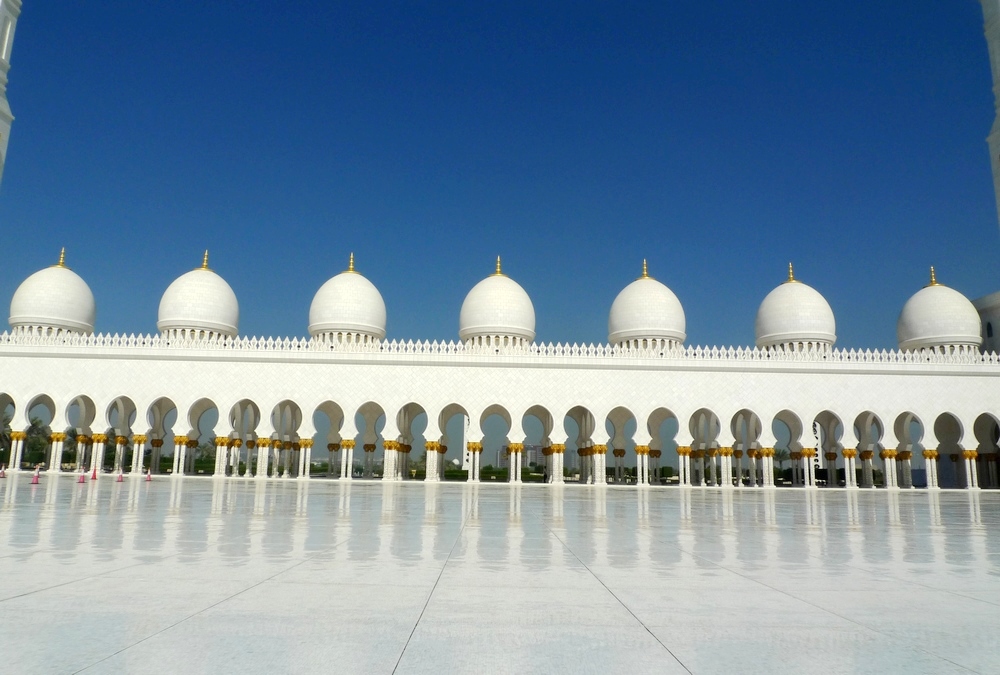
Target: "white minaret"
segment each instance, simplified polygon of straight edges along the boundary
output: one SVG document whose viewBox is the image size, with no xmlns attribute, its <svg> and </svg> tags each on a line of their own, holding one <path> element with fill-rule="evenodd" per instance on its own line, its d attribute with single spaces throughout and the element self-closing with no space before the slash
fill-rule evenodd
<svg viewBox="0 0 1000 675">
<path fill-rule="evenodd" d="M 6 91 L 10 61 L 16 25 L 21 9 L 22 4 L 21 0 L 0 0 L 0 180 L 1 182 L 8 148 L 10 130 L 14 119 L 6 96 Z"/>
</svg>

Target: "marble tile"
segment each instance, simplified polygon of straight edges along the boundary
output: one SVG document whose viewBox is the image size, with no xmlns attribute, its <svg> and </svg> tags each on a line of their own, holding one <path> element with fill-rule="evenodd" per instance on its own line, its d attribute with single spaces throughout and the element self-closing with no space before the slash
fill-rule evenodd
<svg viewBox="0 0 1000 675">
<path fill-rule="evenodd" d="M 655 489 L 444 484 L 317 481 L 253 481 L 194 478 L 76 484 L 74 477 L 43 477 L 40 486 L 28 486 L 26 477 L 0 479 L 0 614 L 5 636 L 5 673 L 425 672 L 722 673 L 993 672 L 1000 661 L 1000 645 L 992 629 L 1000 602 L 1000 493 L 775 490 Z"/>
</svg>

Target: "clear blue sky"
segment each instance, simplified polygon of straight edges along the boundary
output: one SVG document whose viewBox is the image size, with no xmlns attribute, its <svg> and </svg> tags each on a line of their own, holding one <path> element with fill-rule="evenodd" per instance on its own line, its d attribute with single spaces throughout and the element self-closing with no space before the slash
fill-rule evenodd
<svg viewBox="0 0 1000 675">
<path fill-rule="evenodd" d="M 940 280 L 973 298 L 1000 289 L 1000 239 L 985 140 L 994 112 L 980 4 L 972 0 L 795 3 L 784 1 L 681 0 L 667 3 L 406 3 L 119 1 L 56 4 L 26 0 L 14 44 L 8 94 L 16 118 L 0 200 L 3 259 L 0 296 L 5 304 L 21 280 L 68 248 L 68 263 L 90 283 L 98 302 L 98 331 L 154 332 L 159 297 L 173 278 L 198 265 L 204 248 L 240 298 L 243 334 L 305 335 L 310 298 L 325 279 L 345 268 L 349 251 L 386 298 L 390 338 L 455 339 L 462 297 L 503 255 L 506 269 L 533 297 L 540 341 L 604 342 L 610 303 L 649 257 L 652 274 L 676 291 L 687 312 L 689 344 L 751 344 L 756 306 L 794 261 L 799 277 L 825 294 L 837 316 L 840 347 L 892 347 L 898 310 L 935 264 Z"/>
</svg>

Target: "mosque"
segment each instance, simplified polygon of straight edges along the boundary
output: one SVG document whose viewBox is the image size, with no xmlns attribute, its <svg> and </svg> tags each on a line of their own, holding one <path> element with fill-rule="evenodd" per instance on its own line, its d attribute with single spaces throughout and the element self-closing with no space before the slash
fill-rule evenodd
<svg viewBox="0 0 1000 675">
<path fill-rule="evenodd" d="M 753 348 L 686 346 L 685 312 L 677 296 L 646 269 L 620 292 L 609 309 L 606 345 L 537 344 L 531 297 L 500 267 L 471 287 L 460 309 L 457 342 L 386 341 L 386 307 L 378 289 L 351 262 L 316 291 L 309 311 L 307 339 L 240 337 L 238 299 L 229 284 L 210 267 L 207 251 L 201 265 L 179 276 L 161 296 L 155 335 L 94 335 L 96 301 L 87 283 L 68 266 L 66 257 L 26 278 L 10 300 L 10 331 L 0 334 L 0 410 L 10 417 L 10 472 L 29 469 L 24 452 L 34 417 L 44 422 L 46 472 L 159 473 L 162 459 L 173 458 L 169 472 L 175 477 L 195 472 L 195 454 L 210 444 L 215 475 L 257 480 L 314 477 L 314 466 L 333 479 L 444 480 L 448 455 L 459 460 L 468 481 L 479 482 L 487 426 L 502 425 L 511 483 L 538 473 L 544 483 L 628 484 L 642 488 L 665 483 L 726 488 L 774 488 L 776 463 L 791 462 L 791 484 L 805 488 L 997 488 L 1000 403 L 995 395 L 1000 369 L 994 326 L 1000 330 L 1000 293 L 974 302 L 938 281 L 934 270 L 902 308 L 897 324 L 898 350 L 836 350 L 836 320 L 824 297 L 789 270 L 758 307 Z M 19 0 L 0 0 L 0 163 L 4 157 L 11 118 L 4 93 Z M 1000 53 L 1000 2 L 983 0 L 991 54 Z M 542 446 L 542 466 L 524 466 L 525 444 Z M 77 451 L 67 463 L 63 451 L 71 442 Z"/>
</svg>

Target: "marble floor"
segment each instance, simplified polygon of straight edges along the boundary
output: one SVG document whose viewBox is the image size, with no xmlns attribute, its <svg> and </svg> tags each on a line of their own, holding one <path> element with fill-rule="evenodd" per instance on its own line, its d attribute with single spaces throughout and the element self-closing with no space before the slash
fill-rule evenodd
<svg viewBox="0 0 1000 675">
<path fill-rule="evenodd" d="M 1000 493 L 948 491 L 742 490 L 445 484 L 173 478 L 115 480 L 109 476 L 80 485 L 74 476 L 42 477 L 38 486 L 22 475 L 0 480 L 0 672 L 19 673 L 391 673 L 731 673 L 818 672 L 996 673 L 1000 664 Z"/>
</svg>

